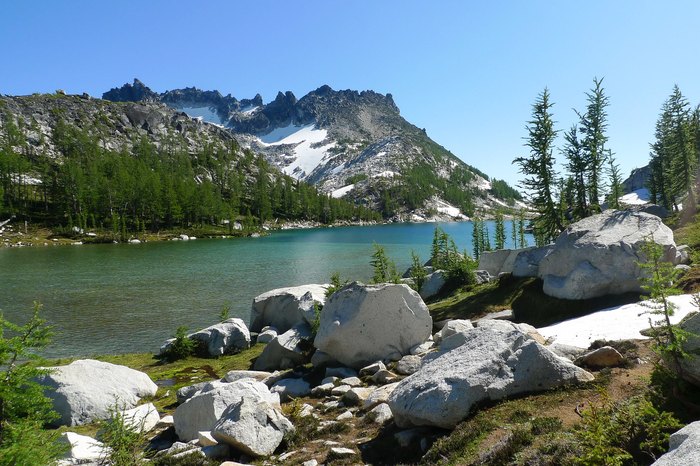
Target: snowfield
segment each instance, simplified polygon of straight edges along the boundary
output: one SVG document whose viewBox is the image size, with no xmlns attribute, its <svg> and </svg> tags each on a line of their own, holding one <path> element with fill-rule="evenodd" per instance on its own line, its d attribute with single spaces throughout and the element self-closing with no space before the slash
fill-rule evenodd
<svg viewBox="0 0 700 466">
<path fill-rule="evenodd" d="M 224 123 L 213 108 L 207 107 L 184 107 L 177 109 L 185 113 L 192 118 L 196 119 L 200 119 L 206 122 L 215 124 L 220 126 Z"/>
<path fill-rule="evenodd" d="M 638 332 L 649 328 L 649 318 L 655 322 L 659 320 L 661 316 L 648 314 L 649 308 L 644 306 L 642 302 L 605 309 L 591 314 L 538 329 L 541 335 L 558 343 L 588 348 L 593 341 L 601 339 L 609 340 L 638 339 L 648 339 Z M 680 322 L 686 315 L 699 310 L 693 303 L 693 295 L 680 295 L 669 298 L 677 307 L 675 314 L 670 318 L 673 324 Z"/>
<path fill-rule="evenodd" d="M 372 178 L 392 178 L 398 176 L 399 174 L 393 171 L 387 170 L 373 175 L 372 174 Z"/>
<path fill-rule="evenodd" d="M 260 137 L 261 143 L 268 146 L 283 145 L 297 145 L 293 150 L 294 159 L 290 164 L 283 168 L 283 172 L 298 179 L 310 174 L 321 162 L 327 154 L 328 150 L 335 146 L 335 142 L 320 146 L 318 144 L 327 139 L 327 130 L 323 129 L 316 129 L 314 123 L 306 126 L 298 126 L 290 125 L 286 127 L 278 128 L 267 134 Z"/>
<path fill-rule="evenodd" d="M 350 184 L 350 185 L 345 186 L 335 190 L 331 192 L 331 197 L 335 198 L 339 198 L 350 192 L 355 186 L 354 184 Z"/>
<path fill-rule="evenodd" d="M 619 201 L 624 204 L 631 205 L 642 205 L 650 203 L 650 194 L 647 188 L 641 188 L 630 193 L 626 194 L 619 198 Z"/>
</svg>

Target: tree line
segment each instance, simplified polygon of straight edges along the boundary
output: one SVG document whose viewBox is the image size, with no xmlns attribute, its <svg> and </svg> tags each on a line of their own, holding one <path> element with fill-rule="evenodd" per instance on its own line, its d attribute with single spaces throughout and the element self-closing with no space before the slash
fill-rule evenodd
<svg viewBox="0 0 700 466">
<path fill-rule="evenodd" d="M 380 216 L 366 207 L 360 206 L 322 194 L 314 187 L 285 175 L 272 168 L 264 158 L 240 147 L 234 139 L 225 145 L 202 144 L 200 150 L 193 154 L 176 141 L 156 147 L 146 136 L 135 142 L 130 149 L 107 150 L 98 137 L 57 117 L 51 139 L 59 155 L 56 159 L 31 153 L 22 120 L 5 113 L 0 143 L 0 213 L 56 226 L 87 228 L 126 229 L 132 231 L 186 228 L 203 225 L 219 225 L 224 221 L 231 223 L 238 219 L 247 224 L 258 225 L 273 219 L 316 221 L 329 224 L 337 220 L 378 220 Z"/>
</svg>

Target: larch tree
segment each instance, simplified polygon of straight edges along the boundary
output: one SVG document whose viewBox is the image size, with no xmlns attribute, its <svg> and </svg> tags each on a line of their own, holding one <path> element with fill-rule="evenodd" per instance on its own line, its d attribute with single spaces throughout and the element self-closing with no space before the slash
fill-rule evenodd
<svg viewBox="0 0 700 466">
<path fill-rule="evenodd" d="M 565 145 L 562 152 L 566 160 L 565 168 L 573 181 L 574 204 L 571 206 L 573 210 L 572 215 L 577 220 L 586 217 L 588 213 L 586 177 L 588 170 L 588 158 L 585 156 L 581 141 L 578 136 L 578 129 L 577 125 L 573 125 L 568 131 L 564 132 Z"/>
<path fill-rule="evenodd" d="M 545 88 L 538 96 L 532 107 L 532 118 L 527 124 L 526 129 L 528 134 L 525 145 L 530 151 L 529 156 L 516 158 L 513 163 L 517 163 L 520 167 L 519 172 L 525 175 L 525 179 L 521 182 L 521 186 L 529 192 L 532 204 L 539 214 L 534 220 L 534 227 L 537 239 L 544 244 L 551 242 L 559 233 L 562 229 L 561 216 L 555 200 L 554 192 L 557 176 L 554 166 L 553 145 L 557 132 L 554 128 L 554 121 L 550 112 L 551 106 L 549 90 Z"/>
<path fill-rule="evenodd" d="M 583 114 L 577 113 L 580 119 L 580 131 L 583 136 L 582 145 L 587 163 L 588 193 L 591 210 L 599 211 L 599 199 L 602 189 L 602 178 L 603 170 L 606 160 L 605 145 L 608 139 L 605 133 L 607 126 L 607 114 L 606 109 L 609 104 L 609 99 L 605 94 L 602 85 L 603 79 L 594 78 L 594 87 L 586 95 L 588 104 Z"/>
</svg>

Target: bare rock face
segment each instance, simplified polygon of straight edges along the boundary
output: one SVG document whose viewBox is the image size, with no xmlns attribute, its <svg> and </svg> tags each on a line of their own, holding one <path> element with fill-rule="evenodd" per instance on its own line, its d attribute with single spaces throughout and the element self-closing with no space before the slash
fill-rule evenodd
<svg viewBox="0 0 700 466">
<path fill-rule="evenodd" d="M 108 418 L 112 409 L 130 409 L 136 406 L 141 398 L 156 395 L 157 387 L 146 374 L 127 367 L 94 360 L 87 359 L 75 361 L 69 365 L 50 368 L 53 372 L 40 378 L 38 382 L 51 388 L 45 393 L 53 402 L 53 406 L 59 415 L 58 425 L 76 426 Z"/>
<path fill-rule="evenodd" d="M 692 356 L 681 360 L 682 370 L 682 374 L 680 374 L 684 379 L 696 386 L 700 387 L 700 357 L 697 356 L 700 351 L 700 314 L 695 314 L 683 320 L 679 325 L 684 331 L 689 333 L 688 339 L 683 345 L 683 350 Z"/>
<path fill-rule="evenodd" d="M 658 459 L 652 466 L 664 466 L 695 465 L 700 464 L 700 421 L 696 421 L 684 427 L 670 436 L 669 443 L 669 451 Z"/>
<path fill-rule="evenodd" d="M 429 338 L 432 327 L 432 319 L 425 304 L 418 294 L 406 285 L 387 284 L 373 285 L 365 285 L 355 282 L 334 293 L 322 310 L 320 326 L 313 345 L 342 364 L 359 369 L 379 360 L 397 360 L 410 353 L 411 348 L 424 342 Z"/>
<path fill-rule="evenodd" d="M 543 290 L 546 294 L 557 298 L 573 300 L 588 299 L 601 296 L 629 292 L 641 292 L 640 281 L 641 271 L 637 264 L 641 259 L 641 248 L 646 239 L 652 239 L 664 248 L 663 260 L 676 264 L 676 247 L 671 230 L 663 224 L 660 218 L 646 213 L 608 210 L 600 214 L 589 217 L 569 226 L 557 239 L 552 250 L 539 264 L 539 277 L 544 281 Z"/>
<path fill-rule="evenodd" d="M 325 293 L 327 285 L 311 284 L 294 287 L 281 288 L 269 291 L 254 298 L 252 308 L 250 330 L 254 332 L 261 332 L 265 326 L 273 326 L 278 334 L 282 334 L 294 326 L 303 322 L 311 324 L 315 317 L 314 302 L 324 305 L 325 301 Z"/>
<path fill-rule="evenodd" d="M 403 428 L 415 426 L 434 426 L 451 429 L 468 416 L 474 404 L 488 400 L 499 400 L 516 394 L 546 390 L 569 383 L 594 380 L 591 374 L 556 355 L 521 331 L 514 328 L 509 330 L 484 327 L 478 327 L 458 335 L 466 336 L 464 343 L 423 364 L 419 371 L 400 382 L 390 395 L 388 403 L 398 426 Z"/>
</svg>

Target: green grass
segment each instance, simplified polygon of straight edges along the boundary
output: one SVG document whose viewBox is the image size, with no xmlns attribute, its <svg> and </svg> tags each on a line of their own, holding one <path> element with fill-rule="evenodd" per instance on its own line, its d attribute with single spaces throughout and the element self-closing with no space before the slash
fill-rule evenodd
<svg viewBox="0 0 700 466">
<path fill-rule="evenodd" d="M 542 281 L 535 278 L 518 278 L 506 276 L 496 281 L 475 287 L 468 291 L 458 291 L 446 299 L 430 304 L 429 307 L 434 321 L 450 319 L 472 319 L 485 316 L 489 313 L 506 309 L 512 309 L 514 313 L 514 320 L 518 322 L 526 322 L 537 327 L 550 325 L 568 319 L 588 314 L 609 307 L 639 301 L 639 293 L 629 293 L 585 300 L 562 300 L 545 295 L 542 291 Z"/>
</svg>

